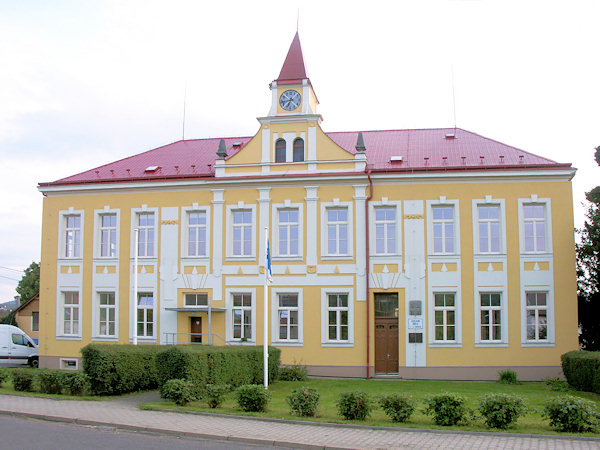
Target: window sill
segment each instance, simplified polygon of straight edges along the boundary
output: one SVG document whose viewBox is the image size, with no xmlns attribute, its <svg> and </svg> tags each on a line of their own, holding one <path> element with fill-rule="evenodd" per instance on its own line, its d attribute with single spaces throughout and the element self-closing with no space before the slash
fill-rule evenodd
<svg viewBox="0 0 600 450">
<path fill-rule="evenodd" d="M 248 346 L 248 345 L 252 346 L 256 345 L 256 342 L 252 340 L 245 341 L 237 340 L 227 340 L 226 343 L 228 345 L 237 345 Z"/>
<path fill-rule="evenodd" d="M 226 261 L 256 261 L 256 257 L 254 255 L 246 256 L 235 256 L 231 255 L 226 257 Z"/>
<path fill-rule="evenodd" d="M 296 255 L 292 256 L 273 256 L 272 259 L 274 261 L 301 261 L 303 260 L 303 256 L 301 255 Z"/>
<path fill-rule="evenodd" d="M 82 340 L 82 338 L 81 336 L 69 335 L 58 335 L 60 336 L 56 336 L 56 340 L 67 340 L 78 341 Z"/>
<path fill-rule="evenodd" d="M 498 348 L 508 347 L 508 343 L 504 342 L 479 342 L 475 343 L 475 348 L 479 348 L 500 347 Z"/>
<path fill-rule="evenodd" d="M 207 255 L 185 255 L 181 257 L 181 259 L 186 260 L 207 260 L 207 261 L 211 258 Z"/>
<path fill-rule="evenodd" d="M 272 341 L 271 344 L 272 346 L 281 347 L 304 347 L 303 342 L 299 341 L 294 342 L 278 341 Z"/>
<path fill-rule="evenodd" d="M 140 343 L 157 343 L 157 339 L 154 337 L 137 337 L 137 342 Z M 133 339 L 131 338 L 129 338 L 129 342 L 132 343 L 133 343 Z"/>
<path fill-rule="evenodd" d="M 119 261 L 119 257 L 117 256 L 95 256 L 94 259 L 95 261 L 110 262 L 115 262 L 115 263 Z"/>
<path fill-rule="evenodd" d="M 92 341 L 99 342 L 118 342 L 118 337 L 114 336 L 98 336 L 92 338 Z"/>
<path fill-rule="evenodd" d="M 341 260 L 353 260 L 353 255 L 321 255 L 321 259 L 324 261 Z"/>
<path fill-rule="evenodd" d="M 532 348 L 539 347 L 555 347 L 555 343 L 554 342 L 546 341 L 538 341 L 540 342 L 532 341 L 526 341 L 528 342 L 524 342 L 520 345 L 523 347 L 534 347 Z"/>
<path fill-rule="evenodd" d="M 432 348 L 460 348 L 462 347 L 462 343 L 458 342 L 448 342 L 434 341 L 436 342 L 431 342 L 427 345 Z"/>
<path fill-rule="evenodd" d="M 354 347 L 354 343 L 352 342 L 335 342 L 330 341 L 326 342 L 322 342 L 321 345 L 323 347 Z"/>
</svg>

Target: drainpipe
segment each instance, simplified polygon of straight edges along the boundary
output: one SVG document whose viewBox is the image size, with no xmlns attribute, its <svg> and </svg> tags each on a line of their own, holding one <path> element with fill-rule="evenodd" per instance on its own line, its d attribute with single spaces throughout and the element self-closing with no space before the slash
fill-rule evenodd
<svg viewBox="0 0 600 450">
<path fill-rule="evenodd" d="M 365 169 L 369 182 L 369 195 L 366 200 L 365 205 L 365 218 L 366 224 L 365 228 L 366 232 L 366 294 L 366 339 L 366 378 L 370 379 L 370 302 L 370 259 L 369 236 L 369 203 L 373 196 L 373 185 L 371 177 L 371 170 L 367 165 Z"/>
</svg>

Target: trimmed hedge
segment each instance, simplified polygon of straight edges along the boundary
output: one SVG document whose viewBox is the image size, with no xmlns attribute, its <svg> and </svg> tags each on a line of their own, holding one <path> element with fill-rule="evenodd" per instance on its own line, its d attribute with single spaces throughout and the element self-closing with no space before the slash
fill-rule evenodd
<svg viewBox="0 0 600 450">
<path fill-rule="evenodd" d="M 570 386 L 578 390 L 597 393 L 600 393 L 600 352 L 580 351 L 572 351 L 562 355 L 561 358 L 563 372 Z"/>
<path fill-rule="evenodd" d="M 156 356 L 156 362 L 159 386 L 163 384 L 170 379 L 182 378 L 192 382 L 199 391 L 207 384 L 227 384 L 233 387 L 250 384 L 263 384 L 263 351 L 262 346 L 204 346 L 184 345 L 182 346 L 172 346 L 166 349 L 162 348 Z M 277 379 L 280 360 L 280 349 L 269 347 L 269 383 Z"/>
<path fill-rule="evenodd" d="M 89 378 L 91 392 L 95 395 L 115 395 L 142 390 L 155 389 L 158 385 L 158 379 L 155 360 L 158 353 L 163 351 L 164 347 L 153 345 L 141 345 L 89 344 L 81 350 L 83 358 L 83 370 Z"/>
</svg>

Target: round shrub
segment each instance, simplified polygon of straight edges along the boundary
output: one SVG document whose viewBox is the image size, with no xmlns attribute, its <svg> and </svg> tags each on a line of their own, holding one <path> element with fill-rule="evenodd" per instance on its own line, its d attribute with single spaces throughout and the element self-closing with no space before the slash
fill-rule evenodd
<svg viewBox="0 0 600 450">
<path fill-rule="evenodd" d="M 365 420 L 368 416 L 372 408 L 372 403 L 367 393 L 360 391 L 343 392 L 336 403 L 339 415 L 348 420 Z"/>
<path fill-rule="evenodd" d="M 320 396 L 317 390 L 313 388 L 303 386 L 299 389 L 293 389 L 290 395 L 286 397 L 287 403 L 289 404 L 292 414 L 305 417 L 312 417 L 316 415 L 320 398 Z"/>
<path fill-rule="evenodd" d="M 71 395 L 82 395 L 87 392 L 88 392 L 90 388 L 90 384 L 88 376 L 84 372 L 80 371 L 73 371 L 71 372 L 66 372 L 62 374 L 63 391 Z"/>
<path fill-rule="evenodd" d="M 516 372 L 512 371 L 513 370 L 505 369 L 507 370 L 499 371 L 498 373 L 499 377 L 497 381 L 498 383 L 507 384 L 516 384 L 520 383 L 518 381 Z"/>
<path fill-rule="evenodd" d="M 33 392 L 33 386 L 34 376 L 30 371 L 21 369 L 15 369 L 12 374 L 13 386 L 16 391 L 20 391 Z"/>
<path fill-rule="evenodd" d="M 161 387 L 161 397 L 167 399 L 171 400 L 180 406 L 184 406 L 190 402 L 196 400 L 193 387 L 191 383 L 182 379 L 173 379 L 168 381 Z"/>
<path fill-rule="evenodd" d="M 292 365 L 294 366 L 279 367 L 279 374 L 278 378 L 282 381 L 306 381 L 308 377 L 308 372 L 306 367 L 302 365 Z"/>
<path fill-rule="evenodd" d="M 464 418 L 467 412 L 467 409 L 465 404 L 466 400 L 464 397 L 456 393 L 442 393 L 428 397 L 425 401 L 426 409 L 425 407 L 424 413 L 428 415 L 433 415 L 434 422 L 438 425 L 447 426 L 455 425 Z"/>
<path fill-rule="evenodd" d="M 205 391 L 204 396 L 210 408 L 216 408 L 220 406 L 224 401 L 227 393 L 230 389 L 230 386 L 228 385 L 207 384 L 205 387 Z"/>
<path fill-rule="evenodd" d="M 263 385 L 242 385 L 236 389 L 235 398 L 241 410 L 248 412 L 255 412 L 266 411 L 268 403 L 271 397 L 271 393 L 265 389 Z"/>
<path fill-rule="evenodd" d="M 599 414 L 594 403 L 591 401 L 571 396 L 556 397 L 548 401 L 545 405 L 543 413 L 544 417 L 549 419 L 550 426 L 555 429 L 562 432 L 575 432 L 594 431 L 598 425 Z"/>
<path fill-rule="evenodd" d="M 63 387 L 63 381 L 62 372 L 57 370 L 40 370 L 37 374 L 39 384 L 39 388 L 40 392 L 48 394 L 61 394 Z"/>
<path fill-rule="evenodd" d="M 379 404 L 388 417 L 392 418 L 392 421 L 401 423 L 406 422 L 415 411 L 416 402 L 411 396 L 399 393 L 385 394 L 379 400 Z"/>
<path fill-rule="evenodd" d="M 479 411 L 484 418 L 487 427 L 492 428 L 505 429 L 517 421 L 520 416 L 524 416 L 526 412 L 526 408 L 524 402 L 520 397 L 514 395 L 499 393 L 501 394 L 488 394 L 481 399 L 479 405 Z"/>
</svg>

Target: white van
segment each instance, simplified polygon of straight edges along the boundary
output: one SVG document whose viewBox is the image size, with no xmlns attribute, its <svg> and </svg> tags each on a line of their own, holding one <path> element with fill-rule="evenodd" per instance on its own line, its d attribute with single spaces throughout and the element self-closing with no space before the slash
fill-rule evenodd
<svg viewBox="0 0 600 450">
<path fill-rule="evenodd" d="M 29 336 L 17 327 L 10 325 L 0 324 L 0 366 L 4 366 L 23 365 L 28 364 L 33 367 L 38 367 L 38 347 Z"/>
</svg>

